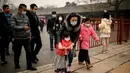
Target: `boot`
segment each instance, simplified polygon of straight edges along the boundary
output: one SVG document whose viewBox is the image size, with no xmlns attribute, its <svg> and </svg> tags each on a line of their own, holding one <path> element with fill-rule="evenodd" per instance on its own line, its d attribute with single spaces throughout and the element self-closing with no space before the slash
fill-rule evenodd
<svg viewBox="0 0 130 73">
<path fill-rule="evenodd" d="M 86 61 L 86 65 L 87 69 L 89 69 L 93 67 L 90 63 L 89 65 Z"/>
</svg>

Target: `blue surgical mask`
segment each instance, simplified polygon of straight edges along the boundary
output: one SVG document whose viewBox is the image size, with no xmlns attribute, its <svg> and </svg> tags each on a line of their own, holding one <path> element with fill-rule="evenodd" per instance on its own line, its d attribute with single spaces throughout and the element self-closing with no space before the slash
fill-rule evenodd
<svg viewBox="0 0 130 73">
<path fill-rule="evenodd" d="M 72 26 L 75 26 L 77 23 L 77 21 L 72 21 L 74 22 L 70 22 Z"/>
</svg>

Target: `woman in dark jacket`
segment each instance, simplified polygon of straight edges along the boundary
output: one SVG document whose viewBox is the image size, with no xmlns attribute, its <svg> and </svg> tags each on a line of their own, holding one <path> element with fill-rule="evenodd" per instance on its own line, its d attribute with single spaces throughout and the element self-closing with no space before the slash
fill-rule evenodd
<svg viewBox="0 0 130 73">
<path fill-rule="evenodd" d="M 62 25 L 64 22 L 64 16 L 61 14 L 59 14 L 56 19 L 56 23 L 55 27 L 56 33 L 56 43 L 57 45 L 59 40 L 60 42 L 60 36 L 58 36 L 61 29 Z"/>
</svg>

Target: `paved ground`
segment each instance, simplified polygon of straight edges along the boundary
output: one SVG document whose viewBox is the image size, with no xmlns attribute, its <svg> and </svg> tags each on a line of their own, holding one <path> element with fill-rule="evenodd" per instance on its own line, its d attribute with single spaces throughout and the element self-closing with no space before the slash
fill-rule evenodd
<svg viewBox="0 0 130 73">
<path fill-rule="evenodd" d="M 124 45 L 117 45 L 116 43 L 110 44 L 109 51 L 107 54 L 101 54 L 101 50 L 102 50 L 101 46 L 94 48 L 92 48 L 88 51 L 90 51 L 91 61 L 94 67 L 90 70 L 87 70 L 85 66 L 83 65 L 78 65 L 78 63 L 77 58 L 74 59 L 73 66 L 73 71 L 74 69 L 73 73 L 119 73 L 117 72 L 122 73 L 128 73 L 130 72 L 129 69 L 125 69 L 125 67 L 123 66 L 129 66 L 128 68 L 130 67 L 129 65 L 130 63 L 127 64 L 128 61 L 129 63 L 130 59 L 130 41 L 127 43 L 122 44 Z M 33 72 L 32 71 L 28 71 L 20 72 L 18 73 L 54 73 L 54 68 L 53 64 L 48 64 L 50 65 L 46 65 L 44 66 L 38 67 L 38 70 Z M 123 70 L 127 71 L 126 72 L 122 71 L 117 71 L 122 69 Z M 126 65 L 124 65 L 122 64 L 126 63 Z M 120 69 L 118 68 L 122 68 Z"/>
<path fill-rule="evenodd" d="M 49 36 L 46 32 L 46 31 L 45 27 L 44 30 L 41 34 L 43 46 L 42 49 L 41 48 L 39 55 L 38 53 L 38 58 L 41 60 L 37 63 L 39 64 L 34 65 L 36 64 L 33 65 L 37 67 L 40 66 L 52 63 L 52 58 L 54 57 L 55 53 L 56 52 L 51 52 L 49 48 Z M 10 62 L 6 65 L 2 67 L 1 65 L 0 68 L 0 73 L 13 73 L 26 70 L 26 62 L 24 49 L 23 49 L 21 54 L 20 61 L 21 69 L 19 70 L 15 70 L 14 68 L 14 64 L 13 57 L 14 55 L 11 49 L 10 50 L 11 55 L 9 56 L 7 56 L 7 61 Z M 12 45 L 10 43 L 10 49 Z"/>
<path fill-rule="evenodd" d="M 114 70 L 113 70 L 110 72 L 108 73 L 130 73 L 130 62 L 128 62 L 120 66 Z"/>
</svg>

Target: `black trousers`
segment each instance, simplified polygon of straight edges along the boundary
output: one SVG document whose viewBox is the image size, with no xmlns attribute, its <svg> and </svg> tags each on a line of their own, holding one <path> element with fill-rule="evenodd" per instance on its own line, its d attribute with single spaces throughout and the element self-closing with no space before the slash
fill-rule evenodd
<svg viewBox="0 0 130 73">
<path fill-rule="evenodd" d="M 90 64 L 90 60 L 88 50 L 80 49 L 78 59 L 79 62 L 84 62 L 84 61 L 88 63 L 89 64 Z"/>
<path fill-rule="evenodd" d="M 23 45 L 26 53 L 26 54 L 27 68 L 32 67 L 31 58 L 31 52 L 30 43 L 29 39 L 15 39 L 13 42 L 14 56 L 14 60 L 15 66 L 18 66 L 19 64 L 19 60 L 21 52 L 22 47 Z"/>
<path fill-rule="evenodd" d="M 37 37 L 32 38 L 31 43 L 31 47 L 32 55 L 32 59 L 35 59 L 40 50 L 42 46 L 42 44 L 41 37 L 39 36 Z"/>
<path fill-rule="evenodd" d="M 0 47 L 1 57 L 1 61 L 4 62 L 5 62 L 5 57 L 6 47 L 8 43 L 8 37 L 4 37 L 6 36 L 2 37 L 1 36 L 0 43 Z"/>
</svg>

